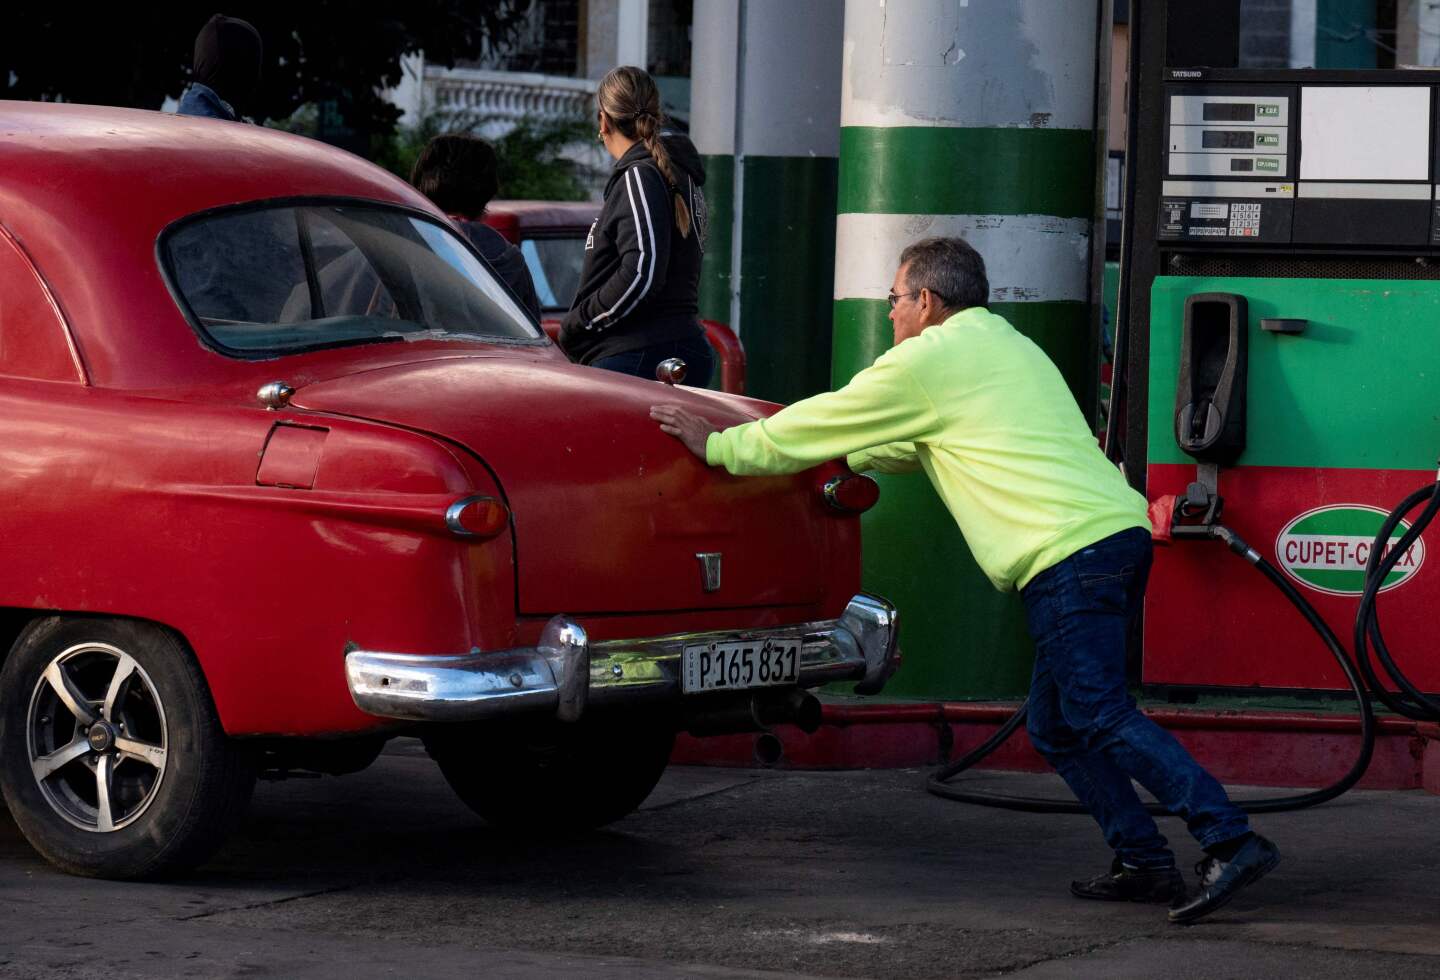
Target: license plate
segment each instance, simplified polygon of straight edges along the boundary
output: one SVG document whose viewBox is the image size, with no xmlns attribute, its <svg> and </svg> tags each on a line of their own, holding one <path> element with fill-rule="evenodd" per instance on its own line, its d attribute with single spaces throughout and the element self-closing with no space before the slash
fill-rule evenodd
<svg viewBox="0 0 1440 980">
<path fill-rule="evenodd" d="M 688 646 L 684 649 L 682 684 L 685 693 L 796 684 L 798 678 L 801 643 L 800 637 L 771 637 L 763 640 L 749 641 L 730 641 Z"/>
</svg>

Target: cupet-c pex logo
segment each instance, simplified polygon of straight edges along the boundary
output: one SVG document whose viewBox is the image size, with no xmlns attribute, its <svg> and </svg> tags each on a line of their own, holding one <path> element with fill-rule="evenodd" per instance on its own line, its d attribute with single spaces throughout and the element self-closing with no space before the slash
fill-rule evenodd
<svg viewBox="0 0 1440 980">
<path fill-rule="evenodd" d="M 1275 552 L 1280 565 L 1289 576 L 1301 585 L 1320 592 L 1335 595 L 1362 595 L 1364 588 L 1365 569 L 1376 537 L 1388 514 L 1379 508 L 1356 504 L 1340 504 L 1316 508 L 1299 515 L 1283 528 L 1276 539 Z M 1393 589 L 1407 581 L 1420 569 L 1425 557 L 1424 538 L 1415 540 L 1386 577 L 1380 591 Z M 1402 520 L 1390 535 L 1387 554 L 1411 526 Z"/>
</svg>

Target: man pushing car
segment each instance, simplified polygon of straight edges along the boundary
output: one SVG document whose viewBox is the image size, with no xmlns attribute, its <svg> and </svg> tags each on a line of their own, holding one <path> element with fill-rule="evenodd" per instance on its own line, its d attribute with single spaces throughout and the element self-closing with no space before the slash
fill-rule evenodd
<svg viewBox="0 0 1440 980">
<path fill-rule="evenodd" d="M 1037 652 L 1027 722 L 1030 738 L 1100 825 L 1116 856 L 1109 871 L 1070 886 L 1078 898 L 1171 903 L 1170 921 L 1189 923 L 1223 905 L 1279 863 L 1276 845 L 1251 831 L 1245 815 L 1175 739 L 1140 713 L 1126 686 L 1125 641 L 1128 623 L 1140 608 L 1152 558 L 1146 502 L 1105 458 L 1058 370 L 1040 348 L 987 308 L 989 288 L 982 257 L 961 238 L 929 238 L 903 250 L 889 298 L 895 345 L 842 388 L 794 403 L 768 418 L 722 430 L 677 405 L 653 405 L 649 415 L 705 462 L 741 476 L 795 472 L 843 455 L 855 471 L 924 471 L 958 525 L 980 567 L 998 590 L 1019 590 Z M 1206 852 L 1196 893 L 1188 896 L 1173 853 L 1134 791 L 1132 778 L 1179 816 Z"/>
</svg>

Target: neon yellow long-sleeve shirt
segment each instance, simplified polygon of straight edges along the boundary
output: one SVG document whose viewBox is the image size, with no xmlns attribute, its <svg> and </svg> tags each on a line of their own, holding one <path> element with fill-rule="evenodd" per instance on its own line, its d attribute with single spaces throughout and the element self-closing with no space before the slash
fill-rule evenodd
<svg viewBox="0 0 1440 980">
<path fill-rule="evenodd" d="M 1104 456 L 1063 379 L 1047 355 L 1000 316 L 971 307 L 895 346 L 840 389 L 796 402 L 770 417 L 709 435 L 705 460 L 738 475 L 794 472 L 845 455 L 852 469 L 896 472 L 923 469 L 953 517 L 981 568 L 999 591 L 1023 588 L 1034 576 L 1091 543 L 1131 527 L 1149 527 L 1145 501 Z"/>
</svg>

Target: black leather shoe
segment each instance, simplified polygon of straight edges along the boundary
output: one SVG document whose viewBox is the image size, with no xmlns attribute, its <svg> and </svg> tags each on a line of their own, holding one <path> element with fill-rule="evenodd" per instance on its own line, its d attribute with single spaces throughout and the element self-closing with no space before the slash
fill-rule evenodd
<svg viewBox="0 0 1440 980">
<path fill-rule="evenodd" d="M 1171 922 L 1182 924 L 1191 923 L 1225 905 L 1242 889 L 1260 879 L 1280 862 L 1279 849 L 1268 839 L 1257 834 L 1242 847 L 1229 862 L 1224 862 L 1209 856 L 1196 865 L 1196 871 L 1202 880 L 1196 893 L 1187 900 L 1175 902 L 1168 914 Z"/>
<path fill-rule="evenodd" d="M 1176 867 L 1157 869 L 1139 869 L 1127 867 L 1117 858 L 1108 873 L 1098 875 L 1085 882 L 1072 882 L 1070 888 L 1073 895 L 1082 898 L 1095 900 L 1167 903 L 1183 898 L 1185 894 L 1184 880 Z"/>
</svg>

